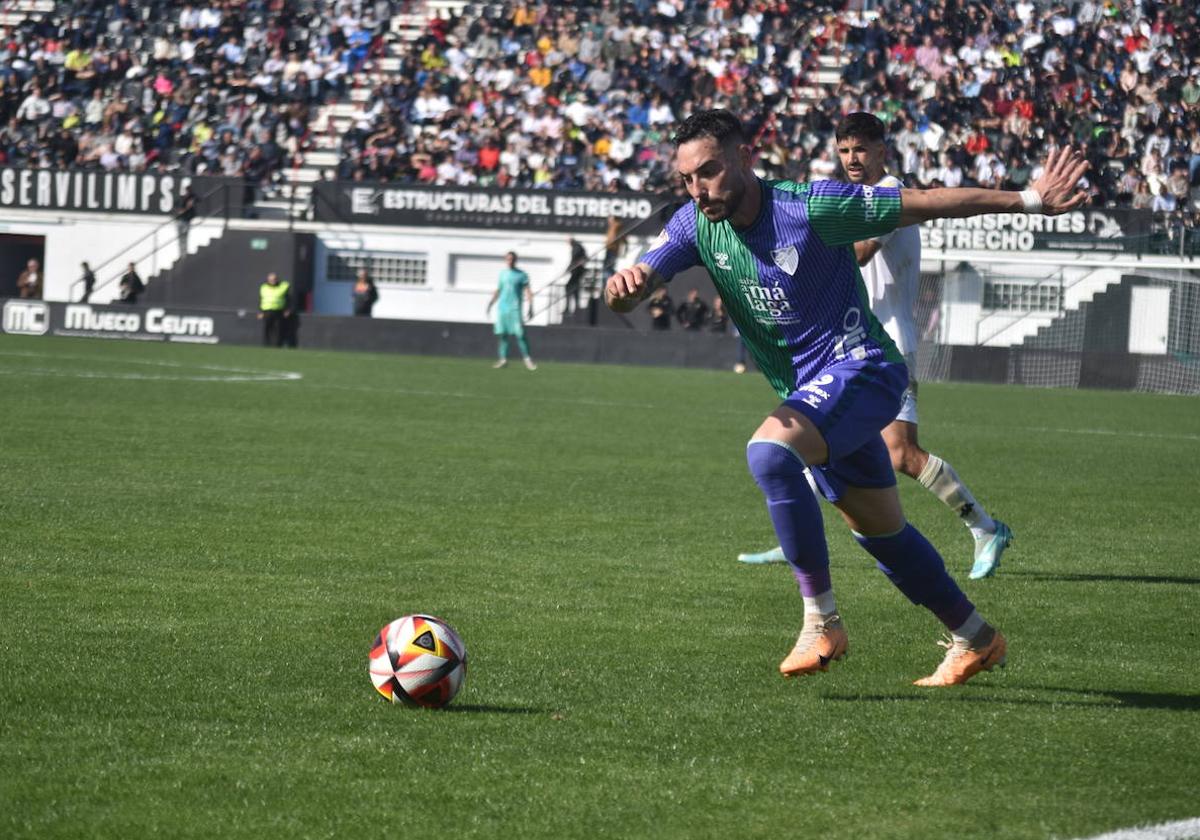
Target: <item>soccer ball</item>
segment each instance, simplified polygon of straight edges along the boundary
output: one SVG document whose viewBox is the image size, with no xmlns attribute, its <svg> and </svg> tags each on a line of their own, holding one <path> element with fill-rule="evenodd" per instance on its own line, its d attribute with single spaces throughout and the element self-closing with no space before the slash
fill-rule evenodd
<svg viewBox="0 0 1200 840">
<path fill-rule="evenodd" d="M 415 614 L 398 618 L 382 628 L 376 637 L 369 655 L 369 671 L 373 684 L 381 696 L 394 703 L 440 709 L 450 703 L 460 689 L 465 677 L 467 658 L 464 644 L 452 627 L 436 617 Z"/>
</svg>

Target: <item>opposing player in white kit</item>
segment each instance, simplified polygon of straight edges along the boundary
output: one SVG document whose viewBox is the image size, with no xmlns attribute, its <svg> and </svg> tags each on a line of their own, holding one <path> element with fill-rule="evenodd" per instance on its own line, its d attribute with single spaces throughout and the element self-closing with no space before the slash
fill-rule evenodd
<svg viewBox="0 0 1200 840">
<path fill-rule="evenodd" d="M 969 528 L 975 540 L 974 561 L 968 577 L 978 579 L 992 575 L 998 568 L 1002 554 L 1014 539 L 1007 525 L 991 518 L 947 462 L 921 448 L 918 442 L 917 381 L 911 377 L 896 420 L 881 431 L 895 470 L 918 481 L 954 510 Z M 921 243 L 917 226 L 899 228 L 881 237 L 857 242 L 854 247 L 872 310 L 906 360 L 911 376 L 915 376 L 918 335 L 914 313 L 919 280 Z M 850 183 L 902 188 L 902 181 L 886 172 L 885 127 L 880 120 L 867 112 L 850 113 L 839 125 L 836 134 L 838 156 Z M 747 563 L 785 562 L 781 548 L 755 554 L 740 554 L 738 560 Z"/>
</svg>

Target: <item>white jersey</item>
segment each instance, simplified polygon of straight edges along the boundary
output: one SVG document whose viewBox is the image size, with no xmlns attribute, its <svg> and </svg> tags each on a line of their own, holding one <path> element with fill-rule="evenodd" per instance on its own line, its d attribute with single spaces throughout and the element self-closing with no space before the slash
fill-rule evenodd
<svg viewBox="0 0 1200 840">
<path fill-rule="evenodd" d="M 872 311 L 905 357 L 910 359 L 917 351 L 919 337 L 915 321 L 915 307 L 917 302 L 920 270 L 921 246 L 918 227 L 914 225 L 894 230 L 870 241 L 879 242 L 881 246 L 869 263 L 860 269 L 869 297 Z M 904 186 L 897 177 L 887 174 L 875 185 L 900 188 Z"/>
</svg>

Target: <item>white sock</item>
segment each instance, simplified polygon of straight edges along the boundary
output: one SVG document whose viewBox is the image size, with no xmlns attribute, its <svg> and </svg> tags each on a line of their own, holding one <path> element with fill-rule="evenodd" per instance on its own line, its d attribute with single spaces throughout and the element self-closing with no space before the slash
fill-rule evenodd
<svg viewBox="0 0 1200 840">
<path fill-rule="evenodd" d="M 945 462 L 936 455 L 930 454 L 927 463 L 917 479 L 919 483 L 938 497 L 960 517 L 976 539 L 995 532 L 996 526 L 994 521 L 961 480 L 951 465 Z"/>
<path fill-rule="evenodd" d="M 803 596 L 803 600 L 806 619 L 810 616 L 815 614 L 825 618 L 836 613 L 836 603 L 831 589 L 812 597 Z"/>
<path fill-rule="evenodd" d="M 969 643 L 976 639 L 987 624 L 977 610 L 973 610 L 971 614 L 963 624 L 959 627 L 951 630 L 951 635 L 955 642 Z"/>
</svg>

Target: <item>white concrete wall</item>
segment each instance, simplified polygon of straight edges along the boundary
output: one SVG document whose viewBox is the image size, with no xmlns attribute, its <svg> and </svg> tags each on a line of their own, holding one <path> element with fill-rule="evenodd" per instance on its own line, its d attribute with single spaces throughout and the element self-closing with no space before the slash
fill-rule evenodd
<svg viewBox="0 0 1200 840">
<path fill-rule="evenodd" d="M 231 220 L 228 226 L 244 229 L 292 229 L 317 233 L 313 302 L 316 312 L 345 315 L 351 311 L 351 283 L 330 281 L 325 275 L 329 250 L 363 250 L 383 253 L 423 255 L 427 261 L 427 283 L 421 287 L 381 283 L 375 317 L 484 323 L 489 320 L 486 307 L 507 250 L 517 251 L 520 266 L 530 274 L 535 296 L 536 324 L 550 323 L 560 310 L 560 289 L 570 257 L 568 234 L 436 228 L 406 228 Z M 953 344 L 1001 346 L 1016 345 L 1058 314 L 983 312 L 983 270 L 992 278 L 1036 279 L 1063 276 L 1065 308 L 1075 310 L 1124 274 L 1195 268 L 1195 263 L 1174 258 L 1127 258 L 1121 255 L 1057 251 L 1045 254 L 1008 254 L 965 252 L 927 252 L 921 269 L 946 272 L 938 341 Z M 45 299 L 62 301 L 78 299 L 81 260 L 96 266 L 101 285 L 121 274 L 132 259 L 146 281 L 178 260 L 175 228 L 166 216 L 113 215 L 9 210 L 0 219 L 0 232 L 44 237 Z M 194 223 L 189 239 L 189 251 L 194 252 L 225 230 L 221 220 Z M 590 256 L 603 249 L 602 234 L 580 234 L 579 238 Z M 629 264 L 646 249 L 646 238 L 630 241 L 621 264 Z M 92 298 L 94 302 L 108 302 L 117 292 L 113 281 Z"/>
<path fill-rule="evenodd" d="M 0 234 L 18 234 L 44 237 L 44 299 L 60 301 L 77 300 L 82 293 L 80 262 L 87 260 L 97 275 L 97 287 L 123 274 L 129 262 L 134 262 L 141 277 L 147 282 L 155 274 L 171 266 L 179 257 L 176 228 L 166 216 L 108 215 L 90 214 L 57 215 L 9 212 L 0 222 Z M 194 224 L 189 235 L 188 250 L 193 253 L 222 232 L 220 221 L 205 221 Z M 94 295 L 92 301 L 98 303 L 107 302 L 117 295 L 117 282 L 109 282 Z"/>
<path fill-rule="evenodd" d="M 388 254 L 424 256 L 427 261 L 427 284 L 423 286 L 378 283 L 380 298 L 374 310 L 374 317 L 488 323 L 487 303 L 496 286 L 497 275 L 504 266 L 504 254 L 511 249 L 518 254 L 518 267 L 528 272 L 535 297 L 536 324 L 548 323 L 553 312 L 546 306 L 557 293 L 548 287 L 561 284 L 571 259 L 567 234 L 529 233 L 487 230 L 370 228 L 360 227 L 352 231 L 325 231 L 318 234 L 313 298 L 315 311 L 328 314 L 350 314 L 352 283 L 327 279 L 327 258 L 330 251 L 360 250 Z M 604 236 L 576 235 L 589 255 L 603 249 Z M 641 253 L 635 246 L 629 251 Z"/>
</svg>

